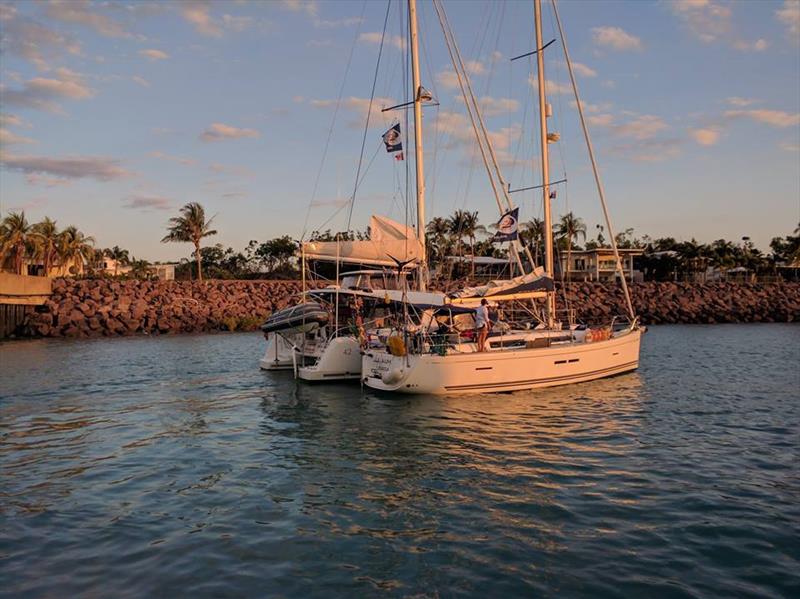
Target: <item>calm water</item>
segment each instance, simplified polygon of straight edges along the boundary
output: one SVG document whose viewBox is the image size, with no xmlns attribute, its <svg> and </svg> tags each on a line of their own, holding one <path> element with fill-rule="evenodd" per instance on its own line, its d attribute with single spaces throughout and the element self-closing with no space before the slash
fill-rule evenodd
<svg viewBox="0 0 800 599">
<path fill-rule="evenodd" d="M 79 341 L 0 343 L 0 596 L 96 597 L 203 596 L 589 596 L 798 596 L 800 592 L 800 326 L 792 325 L 653 327 L 643 340 L 643 367 L 635 374 L 564 388 L 495 396 L 386 398 L 347 385 L 297 386 L 291 377 L 260 372 L 256 364 L 264 345 L 259 335 L 242 334 Z"/>
</svg>

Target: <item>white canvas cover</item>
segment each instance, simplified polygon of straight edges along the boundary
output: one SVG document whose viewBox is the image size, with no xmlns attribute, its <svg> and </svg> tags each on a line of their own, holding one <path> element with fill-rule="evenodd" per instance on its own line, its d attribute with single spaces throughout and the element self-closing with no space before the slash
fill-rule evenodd
<svg viewBox="0 0 800 599">
<path fill-rule="evenodd" d="M 383 216 L 373 215 L 370 219 L 370 239 L 361 241 L 321 242 L 304 242 L 303 247 L 306 260 L 317 260 L 336 261 L 338 255 L 339 260 L 344 263 L 387 266 L 397 266 L 392 257 L 403 262 L 421 259 L 422 247 L 413 229 Z"/>
<path fill-rule="evenodd" d="M 504 296 L 547 289 L 552 289 L 552 281 L 544 275 L 543 267 L 538 267 L 530 273 L 510 279 L 494 280 L 484 285 L 465 288 L 451 294 L 453 300 L 473 298 L 500 298 Z"/>
</svg>

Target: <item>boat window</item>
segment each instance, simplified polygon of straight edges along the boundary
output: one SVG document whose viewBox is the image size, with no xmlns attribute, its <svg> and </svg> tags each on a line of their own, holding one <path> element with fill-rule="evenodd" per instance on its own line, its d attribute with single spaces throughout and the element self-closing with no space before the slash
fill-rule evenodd
<svg viewBox="0 0 800 599">
<path fill-rule="evenodd" d="M 347 275 L 342 278 L 341 287 L 345 289 L 366 289 L 371 288 L 369 275 L 360 274 L 353 274 L 351 275 Z"/>
</svg>

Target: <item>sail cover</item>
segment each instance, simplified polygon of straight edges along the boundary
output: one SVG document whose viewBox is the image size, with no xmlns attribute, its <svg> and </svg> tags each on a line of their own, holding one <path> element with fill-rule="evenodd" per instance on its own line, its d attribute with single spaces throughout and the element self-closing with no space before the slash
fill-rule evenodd
<svg viewBox="0 0 800 599">
<path fill-rule="evenodd" d="M 307 260 L 337 261 L 337 256 L 341 263 L 388 266 L 397 266 L 393 258 L 403 262 L 420 260 L 422 253 L 422 247 L 413 229 L 383 216 L 373 215 L 370 220 L 370 240 L 363 240 L 332 242 L 304 242 L 303 249 Z"/>
<path fill-rule="evenodd" d="M 484 298 L 497 301 L 528 298 L 543 296 L 547 292 L 555 290 L 553 280 L 549 277 L 545 276 L 542 268 L 538 267 L 533 272 L 510 279 L 491 281 L 485 285 L 464 288 L 451 294 L 453 303 L 469 303 L 473 300 Z"/>
</svg>

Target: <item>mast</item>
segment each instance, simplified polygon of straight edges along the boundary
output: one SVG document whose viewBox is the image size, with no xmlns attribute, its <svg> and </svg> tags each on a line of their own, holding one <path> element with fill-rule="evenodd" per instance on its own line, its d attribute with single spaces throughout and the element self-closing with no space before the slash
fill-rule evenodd
<svg viewBox="0 0 800 599">
<path fill-rule="evenodd" d="M 549 164 L 547 130 L 547 107 L 545 93 L 545 84 L 541 13 L 541 0 L 534 0 L 535 18 L 535 36 L 537 52 L 538 92 L 540 120 L 540 131 L 542 184 L 542 195 L 544 219 L 545 261 L 545 274 L 555 279 L 554 266 L 553 239 L 549 184 Z M 554 326 L 555 308 L 555 292 L 548 292 L 546 310 L 547 324 L 550 329 Z"/>
<path fill-rule="evenodd" d="M 425 230 L 425 210 L 424 195 L 425 191 L 422 125 L 422 105 L 419 62 L 416 0 L 408 0 L 412 69 L 412 76 L 414 99 L 414 127 L 415 149 L 416 190 L 417 208 L 417 234 L 422 250 L 418 272 L 418 286 L 420 291 L 426 291 L 427 265 Z"/>
</svg>

